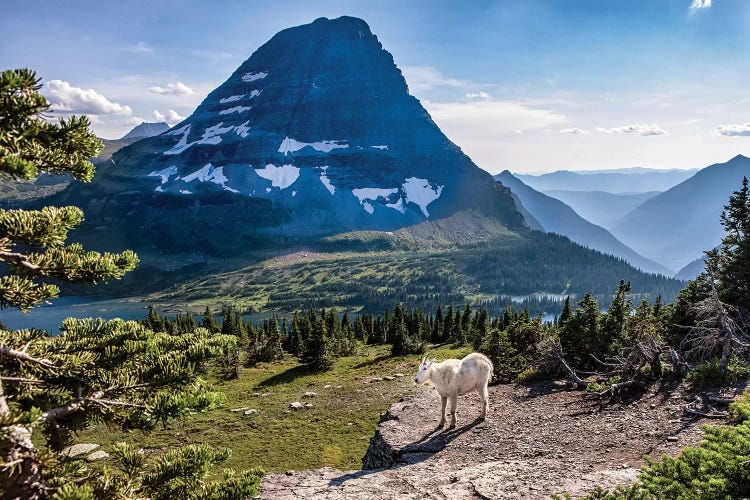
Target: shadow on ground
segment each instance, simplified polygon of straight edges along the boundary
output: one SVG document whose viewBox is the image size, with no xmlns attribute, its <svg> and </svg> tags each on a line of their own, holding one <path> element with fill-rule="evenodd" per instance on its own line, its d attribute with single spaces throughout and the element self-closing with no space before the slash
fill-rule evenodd
<svg viewBox="0 0 750 500">
<path fill-rule="evenodd" d="M 404 446 L 400 451 L 398 461 L 391 469 L 396 469 L 421 462 L 429 458 L 436 453 L 442 450 L 453 440 L 482 423 L 482 420 L 477 419 L 461 427 L 452 429 L 443 429 L 438 427 L 428 432 L 417 440 Z M 348 480 L 357 479 L 365 476 L 383 471 L 385 469 L 364 469 L 354 472 L 345 474 L 331 479 L 328 484 L 330 486 L 340 486 Z"/>
</svg>

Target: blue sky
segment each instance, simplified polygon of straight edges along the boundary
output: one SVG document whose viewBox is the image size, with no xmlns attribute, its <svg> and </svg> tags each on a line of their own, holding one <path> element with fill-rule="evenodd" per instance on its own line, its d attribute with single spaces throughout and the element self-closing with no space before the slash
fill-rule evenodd
<svg viewBox="0 0 750 500">
<path fill-rule="evenodd" d="M 750 3 L 745 0 L 521 0 L 457 2 L 449 1 L 189 1 L 4 1 L 0 25 L 0 66 L 34 68 L 46 82 L 44 90 L 59 111 L 91 115 L 96 132 L 107 139 L 121 136 L 136 123 L 161 117 L 173 122 L 186 115 L 258 47 L 283 28 L 310 22 L 318 17 L 356 16 L 365 19 L 407 77 L 411 92 L 419 98 L 445 133 L 487 171 L 539 172 L 560 169 L 599 169 L 638 166 L 661 168 L 696 168 L 750 152 Z"/>
</svg>

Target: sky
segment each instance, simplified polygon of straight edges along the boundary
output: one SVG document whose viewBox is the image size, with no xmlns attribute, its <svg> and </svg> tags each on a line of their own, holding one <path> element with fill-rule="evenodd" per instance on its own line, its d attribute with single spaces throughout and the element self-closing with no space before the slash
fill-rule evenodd
<svg viewBox="0 0 750 500">
<path fill-rule="evenodd" d="M 419 99 L 443 131 L 482 168 L 494 174 L 505 169 L 520 173 L 637 167 L 664 168 L 701 168 L 750 151 L 750 3 L 745 0 L 480 0 L 459 3 L 446 0 L 266 0 L 209 2 L 196 0 L 112 1 L 3 0 L 0 21 L 0 69 L 26 67 L 37 70 L 55 114 L 87 114 L 100 138 L 117 138 L 142 121 L 179 122 L 260 46 L 280 30 L 322 17 L 356 16 L 365 19 L 403 72 L 411 93 Z"/>
</svg>

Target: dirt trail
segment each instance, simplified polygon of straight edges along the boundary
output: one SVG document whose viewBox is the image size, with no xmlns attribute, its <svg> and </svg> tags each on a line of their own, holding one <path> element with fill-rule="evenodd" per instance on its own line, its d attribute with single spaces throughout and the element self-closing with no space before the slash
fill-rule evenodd
<svg viewBox="0 0 750 500">
<path fill-rule="evenodd" d="M 637 399 L 602 406 L 599 401 L 585 398 L 583 392 L 566 390 L 564 383 L 545 382 L 531 385 L 501 385 L 490 388 L 491 411 L 486 422 L 472 421 L 479 413 L 479 401 L 475 394 L 459 398 L 458 429 L 435 431 L 439 416 L 440 399 L 432 388 L 391 407 L 378 428 L 365 458 L 365 465 L 387 469 L 344 472 L 329 468 L 267 475 L 262 484 L 262 498 L 285 499 L 357 499 L 424 498 L 447 499 L 472 498 L 520 498 L 525 499 L 548 498 L 552 493 L 568 491 L 572 496 L 585 494 L 598 484 L 606 487 L 633 482 L 646 454 L 656 457 L 666 454 L 675 455 L 684 447 L 698 445 L 703 435 L 701 425 L 710 421 L 687 416 L 683 410 L 687 395 L 681 387 L 669 393 L 651 391 Z"/>
</svg>

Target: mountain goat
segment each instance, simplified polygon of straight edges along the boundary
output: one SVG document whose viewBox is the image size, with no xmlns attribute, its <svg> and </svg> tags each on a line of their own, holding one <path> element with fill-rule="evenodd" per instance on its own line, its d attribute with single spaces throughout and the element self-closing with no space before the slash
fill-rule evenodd
<svg viewBox="0 0 750 500">
<path fill-rule="evenodd" d="M 428 361 L 427 357 L 422 359 L 415 381 L 418 384 L 422 384 L 429 380 L 434 385 L 442 400 L 442 416 L 439 427 L 443 427 L 446 421 L 445 417 L 446 405 L 449 397 L 451 401 L 451 428 L 456 427 L 456 419 L 455 415 L 458 396 L 474 391 L 478 393 L 482 402 L 482 409 L 480 419 L 484 420 L 489 409 L 488 390 L 488 384 L 493 374 L 493 365 L 490 359 L 480 353 L 472 353 L 461 359 L 448 359 L 439 363 L 433 359 Z"/>
</svg>

